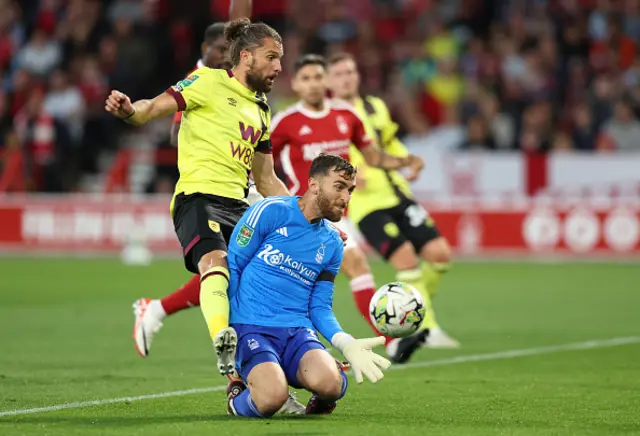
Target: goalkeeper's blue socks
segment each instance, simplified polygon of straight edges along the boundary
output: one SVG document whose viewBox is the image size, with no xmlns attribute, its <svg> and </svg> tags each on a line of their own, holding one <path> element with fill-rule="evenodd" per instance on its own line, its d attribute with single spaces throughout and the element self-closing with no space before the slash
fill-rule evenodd
<svg viewBox="0 0 640 436">
<path fill-rule="evenodd" d="M 267 417 L 260 413 L 251 397 L 249 389 L 245 389 L 242 393 L 235 397 L 232 401 L 234 410 L 237 416 L 242 416 L 247 417 L 262 418 Z"/>
<path fill-rule="evenodd" d="M 335 409 L 337 400 L 341 399 L 346 393 L 348 385 L 348 378 L 345 372 L 341 370 L 342 384 L 340 396 L 334 400 L 321 399 L 315 392 L 310 398 L 306 408 L 306 413 L 311 415 L 318 414 L 322 415 L 327 414 L 331 414 Z"/>
<path fill-rule="evenodd" d="M 348 386 L 348 379 L 347 374 L 343 371 L 341 369 L 340 373 L 342 378 L 342 385 L 341 394 L 339 398 L 337 399 L 339 399 L 343 398 L 346 393 Z"/>
</svg>

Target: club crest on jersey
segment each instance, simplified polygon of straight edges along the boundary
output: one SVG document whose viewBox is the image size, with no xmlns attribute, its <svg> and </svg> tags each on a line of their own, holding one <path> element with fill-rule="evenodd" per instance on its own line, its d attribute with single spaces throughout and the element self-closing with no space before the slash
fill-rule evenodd
<svg viewBox="0 0 640 436">
<path fill-rule="evenodd" d="M 346 134 L 348 131 L 348 126 L 345 120 L 342 116 L 338 116 L 336 119 L 338 129 L 342 134 Z"/>
<path fill-rule="evenodd" d="M 242 247 L 246 247 L 249 243 L 252 237 L 254 230 L 252 228 L 245 224 L 243 224 L 240 229 L 236 237 L 236 241 L 239 246 Z"/>
<path fill-rule="evenodd" d="M 324 259 L 325 251 L 325 245 L 323 244 L 322 243 L 316 254 L 315 259 L 317 263 L 322 263 Z"/>
</svg>

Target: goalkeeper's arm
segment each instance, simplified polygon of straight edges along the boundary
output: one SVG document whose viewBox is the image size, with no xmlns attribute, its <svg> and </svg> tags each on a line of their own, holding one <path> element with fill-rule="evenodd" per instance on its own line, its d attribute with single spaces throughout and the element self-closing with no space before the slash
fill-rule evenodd
<svg viewBox="0 0 640 436">
<path fill-rule="evenodd" d="M 311 320 L 314 326 L 326 339 L 330 340 L 332 345 L 342 353 L 351 366 L 357 383 L 362 383 L 364 374 L 373 384 L 383 378 L 382 370 L 391 366 L 388 360 L 372 352 L 371 349 L 380 345 L 384 345 L 385 340 L 382 336 L 374 338 L 356 339 L 343 331 L 332 310 L 333 284 L 336 275 L 325 270 L 316 282 L 312 296 L 309 311 Z"/>
</svg>

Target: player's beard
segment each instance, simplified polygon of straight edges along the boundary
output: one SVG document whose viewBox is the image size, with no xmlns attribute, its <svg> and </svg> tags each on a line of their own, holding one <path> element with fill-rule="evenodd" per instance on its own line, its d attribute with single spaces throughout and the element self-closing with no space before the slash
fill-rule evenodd
<svg viewBox="0 0 640 436">
<path fill-rule="evenodd" d="M 271 89 L 271 85 L 267 84 L 266 77 L 263 76 L 253 68 L 253 62 L 247 71 L 246 76 L 247 85 L 253 90 L 260 93 L 268 93 Z"/>
<path fill-rule="evenodd" d="M 337 209 L 338 205 L 337 205 L 326 196 L 324 192 L 320 190 L 317 197 L 316 203 L 322 217 L 328 219 L 329 221 L 336 222 L 340 221 L 343 217 L 344 211 Z"/>
</svg>

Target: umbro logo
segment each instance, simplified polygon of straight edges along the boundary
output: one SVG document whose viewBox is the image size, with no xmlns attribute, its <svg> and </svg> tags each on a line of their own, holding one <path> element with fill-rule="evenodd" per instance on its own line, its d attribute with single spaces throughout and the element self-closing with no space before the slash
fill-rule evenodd
<svg viewBox="0 0 640 436">
<path fill-rule="evenodd" d="M 288 234 L 287 227 L 283 227 L 278 229 L 275 231 L 283 236 L 288 237 Z"/>
<path fill-rule="evenodd" d="M 233 106 L 231 107 L 236 107 L 237 103 L 237 101 L 233 98 L 227 98 L 229 105 Z"/>
<path fill-rule="evenodd" d="M 312 134 L 312 131 L 309 126 L 305 125 L 299 130 L 299 135 L 302 136 Z"/>
</svg>

